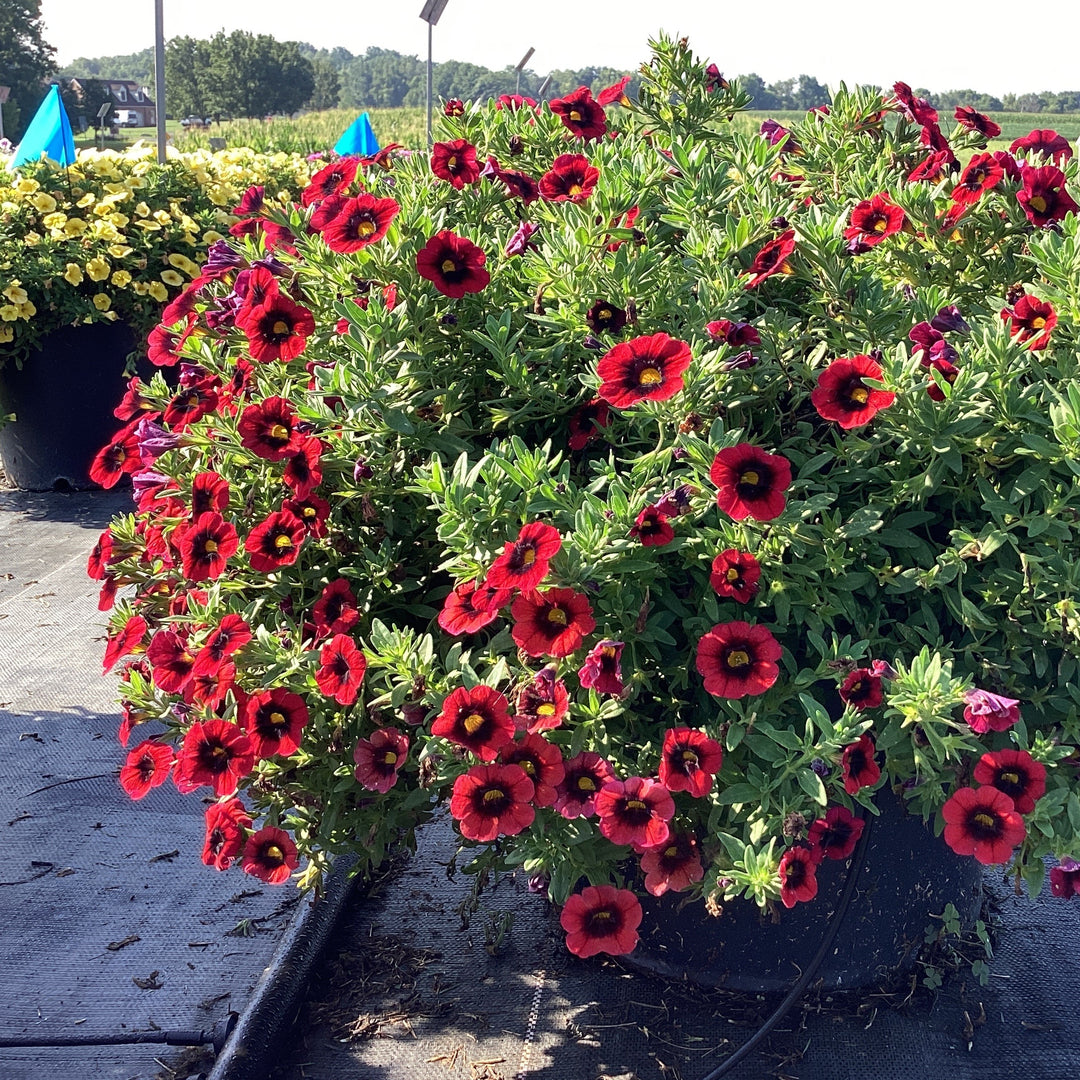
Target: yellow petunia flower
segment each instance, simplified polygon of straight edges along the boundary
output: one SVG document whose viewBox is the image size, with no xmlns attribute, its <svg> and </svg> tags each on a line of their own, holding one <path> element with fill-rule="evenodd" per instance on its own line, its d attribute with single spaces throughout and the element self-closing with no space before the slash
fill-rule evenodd
<svg viewBox="0 0 1080 1080">
<path fill-rule="evenodd" d="M 68 283 L 74 286 L 81 284 L 84 279 L 82 269 L 75 263 L 68 263 L 63 276 Z"/>
<path fill-rule="evenodd" d="M 13 186 L 14 191 L 21 195 L 30 195 L 39 190 L 40 186 L 37 181 L 29 178 L 20 178 Z"/>
<path fill-rule="evenodd" d="M 150 210 L 148 206 L 145 202 L 139 202 L 134 209 L 135 216 L 144 217 L 148 217 L 150 213 Z"/>
<path fill-rule="evenodd" d="M 13 304 L 0 305 L 0 321 L 7 322 L 13 322 L 19 319 L 20 315 L 19 308 Z"/>
<path fill-rule="evenodd" d="M 40 213 L 45 214 L 50 213 L 56 209 L 57 203 L 52 196 L 45 192 L 38 192 L 28 200 Z"/>
<path fill-rule="evenodd" d="M 135 280 L 132 285 L 132 288 L 135 293 L 140 296 L 146 296 L 150 291 L 150 285 L 143 281 Z"/>
<path fill-rule="evenodd" d="M 110 279 L 113 285 L 119 288 L 125 288 L 132 282 L 131 274 L 126 270 L 121 269 L 114 272 Z"/>
<path fill-rule="evenodd" d="M 223 234 L 215 230 L 210 229 L 203 233 L 202 238 L 202 242 L 208 246 L 224 238 Z"/>
<path fill-rule="evenodd" d="M 27 300 L 26 302 L 19 305 L 19 312 L 21 317 L 29 321 L 37 312 L 36 305 L 31 301 Z"/>
<path fill-rule="evenodd" d="M 74 204 L 79 208 L 85 208 L 93 205 L 97 199 L 93 192 L 87 192 Z"/>
<path fill-rule="evenodd" d="M 111 299 L 106 293 L 96 293 L 92 299 L 94 306 L 101 311 L 107 311 L 111 305 Z"/>
<path fill-rule="evenodd" d="M 22 287 L 20 279 L 15 279 L 0 293 L 12 303 L 18 305 L 22 304 L 27 302 L 28 295 Z"/>
<path fill-rule="evenodd" d="M 88 226 L 86 220 L 79 218 L 70 218 L 63 224 L 63 230 L 66 236 L 71 237 L 81 235 L 87 230 Z"/>
<path fill-rule="evenodd" d="M 195 262 L 183 255 L 178 253 L 172 253 L 167 257 L 170 265 L 182 271 L 192 278 L 197 277 L 200 271 L 199 267 Z"/>
<path fill-rule="evenodd" d="M 181 275 L 174 270 L 165 270 L 160 275 L 160 280 L 171 286 L 178 287 L 184 285 L 184 280 Z"/>
<path fill-rule="evenodd" d="M 92 281 L 102 281 L 109 275 L 111 268 L 108 261 L 100 256 L 96 256 L 87 262 L 85 267 L 87 275 Z"/>
<path fill-rule="evenodd" d="M 162 225 L 171 225 L 172 221 L 171 215 L 167 212 L 163 210 L 156 210 L 152 216 L 155 221 Z"/>
<path fill-rule="evenodd" d="M 65 225 L 68 220 L 66 214 L 61 211 L 57 211 L 45 215 L 42 219 L 42 224 L 54 232 L 59 232 L 63 235 L 63 230 Z"/>
<path fill-rule="evenodd" d="M 0 344 L 12 341 L 14 337 L 14 331 L 12 327 L 8 325 L 2 325 L 0 328 Z"/>
<path fill-rule="evenodd" d="M 152 298 L 160 302 L 164 302 L 168 297 L 168 292 L 164 285 L 159 282 L 155 281 L 149 284 L 148 291 Z"/>
<path fill-rule="evenodd" d="M 114 243 L 107 249 L 110 255 L 117 259 L 122 259 L 131 254 L 133 249 L 129 246 L 119 243 Z"/>
</svg>

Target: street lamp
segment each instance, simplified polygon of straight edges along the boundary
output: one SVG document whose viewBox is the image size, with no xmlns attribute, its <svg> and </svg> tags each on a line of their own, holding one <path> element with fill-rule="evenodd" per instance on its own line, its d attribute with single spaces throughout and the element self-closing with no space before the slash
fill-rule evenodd
<svg viewBox="0 0 1080 1080">
<path fill-rule="evenodd" d="M 428 23 L 428 46 L 426 99 L 427 111 L 427 136 L 429 148 L 433 143 L 432 130 L 433 71 L 432 48 L 432 28 L 437 23 L 445 8 L 448 0 L 426 0 L 419 17 Z"/>
<path fill-rule="evenodd" d="M 521 75 L 525 66 L 534 53 L 535 49 L 531 46 L 516 67 L 517 76 L 515 93 L 520 97 L 521 81 Z"/>
<path fill-rule="evenodd" d="M 165 75 L 164 69 L 165 59 L 163 21 L 163 0 L 155 0 L 155 90 L 157 141 L 157 162 L 164 165 L 166 158 Z"/>
</svg>

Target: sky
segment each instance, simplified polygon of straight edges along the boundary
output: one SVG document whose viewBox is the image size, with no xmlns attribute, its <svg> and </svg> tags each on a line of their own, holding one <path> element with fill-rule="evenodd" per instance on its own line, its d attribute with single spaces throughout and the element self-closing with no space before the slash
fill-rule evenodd
<svg viewBox="0 0 1080 1080">
<path fill-rule="evenodd" d="M 530 46 L 536 50 L 528 66 L 537 72 L 594 65 L 633 70 L 649 57 L 648 39 L 660 30 L 689 38 L 692 49 L 730 76 L 755 72 L 768 83 L 806 73 L 833 87 L 840 81 L 888 86 L 897 80 L 938 91 L 966 88 L 993 94 L 1080 89 L 1077 43 L 1080 39 L 1080 5 L 1073 0 L 1043 0 L 1026 20 L 1016 12 L 995 19 L 986 5 L 957 5 L 935 0 L 906 0 L 901 5 L 852 0 L 778 0 L 721 4 L 713 0 L 628 0 L 554 0 L 526 5 L 499 0 L 450 0 L 434 30 L 434 59 L 469 61 L 495 69 L 515 66 Z M 291 0 L 164 0 L 164 36 L 208 37 L 220 29 L 239 29 L 328 48 L 340 45 L 357 55 L 374 46 L 423 57 L 427 55 L 427 24 L 418 18 L 424 0 L 334 0 L 306 7 Z M 153 2 L 106 7 L 83 0 L 40 0 L 47 40 L 56 47 L 59 61 L 136 52 L 153 44 Z"/>
</svg>

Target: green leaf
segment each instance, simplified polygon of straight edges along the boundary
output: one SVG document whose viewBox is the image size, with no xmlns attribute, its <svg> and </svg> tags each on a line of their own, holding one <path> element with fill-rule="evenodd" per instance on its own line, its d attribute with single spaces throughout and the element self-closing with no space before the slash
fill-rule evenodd
<svg viewBox="0 0 1080 1080">
<path fill-rule="evenodd" d="M 755 802 L 760 800 L 761 792 L 755 786 L 745 783 L 738 783 L 729 786 L 719 793 L 716 800 L 725 805 Z"/>
<path fill-rule="evenodd" d="M 800 768 L 797 774 L 797 779 L 802 790 L 820 805 L 825 807 L 827 800 L 827 794 L 822 779 L 811 768 Z"/>
</svg>

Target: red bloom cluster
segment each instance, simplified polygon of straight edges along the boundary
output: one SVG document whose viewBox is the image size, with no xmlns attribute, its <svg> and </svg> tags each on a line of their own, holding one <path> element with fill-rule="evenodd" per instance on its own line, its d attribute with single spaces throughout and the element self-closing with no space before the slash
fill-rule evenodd
<svg viewBox="0 0 1080 1080">
<path fill-rule="evenodd" d="M 567 155 L 559 155 L 555 160 L 551 169 L 542 176 L 539 182 L 539 195 L 547 201 L 554 202 L 568 201 L 580 203 L 588 199 L 592 193 L 599 179 L 599 170 L 591 165 L 583 155 Z"/>
<path fill-rule="evenodd" d="M 812 851 L 799 845 L 788 849 L 780 859 L 779 872 L 781 887 L 781 900 L 786 908 L 792 908 L 796 903 L 809 901 L 817 895 L 818 883 L 816 878 L 817 864 Z"/>
<path fill-rule="evenodd" d="M 664 843 L 648 850 L 641 857 L 640 866 L 645 875 L 645 888 L 652 896 L 660 896 L 669 891 L 678 892 L 703 879 L 704 870 L 696 837 L 690 832 L 675 833 Z"/>
<path fill-rule="evenodd" d="M 856 742 L 848 745 L 842 752 L 841 764 L 845 790 L 849 794 L 854 794 L 864 787 L 872 786 L 878 782 L 881 771 L 875 760 L 876 747 L 871 737 L 864 733 Z"/>
<path fill-rule="evenodd" d="M 499 609 L 510 601 L 512 593 L 510 589 L 494 589 L 488 584 L 478 579 L 458 584 L 445 599 L 443 608 L 438 617 L 438 623 L 445 632 L 455 636 L 467 633 L 474 633 L 492 622 L 498 615 Z"/>
<path fill-rule="evenodd" d="M 448 182 L 457 190 L 462 190 L 465 186 L 476 183 L 480 176 L 480 167 L 477 159 L 476 148 L 464 138 L 450 142 L 436 142 L 432 147 L 431 168 L 435 176 Z"/>
<path fill-rule="evenodd" d="M 777 273 L 789 274 L 793 272 L 789 259 L 796 247 L 794 230 L 788 229 L 762 247 L 755 257 L 750 267 L 741 273 L 750 275 L 745 288 L 754 288 L 767 278 Z"/>
<path fill-rule="evenodd" d="M 612 640 L 602 640 L 590 651 L 578 673 L 579 680 L 582 687 L 618 696 L 622 694 L 624 689 L 621 671 L 621 656 L 625 643 Z"/>
<path fill-rule="evenodd" d="M 818 860 L 825 858 L 840 860 L 848 858 L 852 854 L 865 826 L 865 821 L 854 816 L 846 807 L 834 806 L 829 809 L 823 818 L 819 818 L 810 825 L 807 836 L 811 851 Z"/>
<path fill-rule="evenodd" d="M 377 729 L 368 739 L 360 740 L 354 751 L 355 778 L 364 788 L 384 794 L 396 784 L 400 770 L 405 763 L 409 746 L 409 738 L 393 728 Z"/>
<path fill-rule="evenodd" d="M 541 592 L 524 593 L 513 602 L 511 612 L 514 622 L 512 637 L 516 644 L 532 656 L 548 655 L 557 658 L 568 656 L 580 647 L 586 635 L 592 632 L 596 625 L 587 597 L 570 589 L 556 588 Z"/>
<path fill-rule="evenodd" d="M 264 827 L 248 839 L 241 864 L 243 871 L 268 884 L 282 884 L 288 880 L 291 873 L 299 865 L 297 848 L 289 833 L 274 827 Z"/>
<path fill-rule="evenodd" d="M 450 810 L 464 837 L 481 842 L 489 842 L 501 835 L 516 835 L 531 825 L 535 818 L 535 811 L 531 803 L 535 791 L 534 784 L 519 765 L 493 765 L 476 765 L 455 780 L 450 801 Z"/>
<path fill-rule="evenodd" d="M 883 702 L 882 677 L 867 668 L 857 668 L 846 677 L 839 689 L 841 700 L 859 710 L 876 707 Z"/>
<path fill-rule="evenodd" d="M 444 701 L 441 713 L 432 726 L 432 735 L 443 737 L 468 749 L 483 761 L 494 761 L 501 748 L 513 740 L 515 726 L 510 717 L 508 699 L 493 688 L 481 684 L 471 689 L 460 687 L 449 694 Z"/>
<path fill-rule="evenodd" d="M 761 573 L 760 565 L 754 554 L 727 549 L 716 555 L 711 567 L 710 584 L 720 596 L 733 599 L 737 602 L 744 604 L 749 602 L 757 592 Z"/>
<path fill-rule="evenodd" d="M 978 788 L 960 788 L 947 800 L 942 809 L 945 822 L 944 837 L 946 842 L 957 854 L 972 855 L 981 863 L 988 865 L 1003 863 L 1009 859 L 1013 850 L 1026 837 L 1026 828 L 1010 797 L 992 785 Z"/>
<path fill-rule="evenodd" d="M 358 251 L 382 239 L 386 234 L 391 223 L 400 210 L 399 204 L 393 198 L 377 198 L 365 192 L 356 197 L 324 204 L 333 215 L 324 224 L 320 222 L 321 234 L 328 247 L 335 252 L 348 253 Z"/>
<path fill-rule="evenodd" d="M 506 590 L 515 588 L 525 591 L 534 590 L 548 573 L 550 559 L 561 549 L 561 539 L 557 529 L 542 522 L 530 522 L 521 528 L 516 540 L 506 543 L 503 552 L 492 565 L 485 578 L 486 584 L 493 589 Z"/>
<path fill-rule="evenodd" d="M 883 375 L 882 367 L 869 356 L 861 354 L 850 359 L 836 359 L 819 375 L 817 387 L 811 394 L 811 402 L 823 419 L 836 421 L 845 431 L 867 424 L 878 412 L 894 404 L 896 393 L 875 388 L 866 384 L 864 378 L 880 381 Z"/>
<path fill-rule="evenodd" d="M 715 777 L 722 765 L 723 755 L 721 745 L 701 731 L 684 727 L 666 730 L 664 737 L 658 773 L 661 783 L 670 791 L 685 791 L 695 798 L 701 798 L 711 790 Z"/>
<path fill-rule="evenodd" d="M 599 817 L 599 831 L 613 843 L 629 845 L 639 849 L 646 849 L 665 843 L 670 835 L 668 823 L 674 815 L 674 802 L 666 786 L 647 778 L 630 777 L 623 781 L 612 779 L 605 784 L 596 798 L 596 811 Z"/>
</svg>

